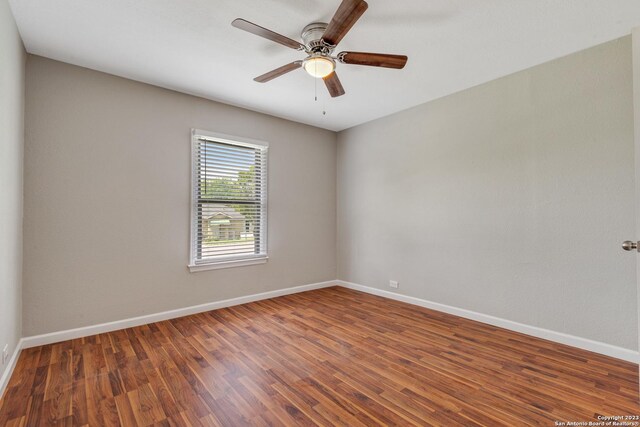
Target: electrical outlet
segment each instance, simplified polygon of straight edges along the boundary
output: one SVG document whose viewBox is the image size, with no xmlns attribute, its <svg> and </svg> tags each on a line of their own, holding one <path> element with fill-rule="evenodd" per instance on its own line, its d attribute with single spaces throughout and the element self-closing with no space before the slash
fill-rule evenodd
<svg viewBox="0 0 640 427">
<path fill-rule="evenodd" d="M 389 280 L 389 287 L 396 289 L 400 288 L 399 287 L 399 283 L 400 282 L 391 280 L 390 282 Z"/>
<path fill-rule="evenodd" d="M 8 344 L 5 344 L 5 345 L 2 352 L 2 364 L 5 365 L 8 358 Z"/>
</svg>

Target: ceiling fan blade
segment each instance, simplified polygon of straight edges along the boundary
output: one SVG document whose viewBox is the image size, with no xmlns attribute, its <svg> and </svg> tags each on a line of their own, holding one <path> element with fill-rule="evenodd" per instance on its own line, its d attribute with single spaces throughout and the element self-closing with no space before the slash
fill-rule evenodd
<svg viewBox="0 0 640 427">
<path fill-rule="evenodd" d="M 266 83 L 267 82 L 299 68 L 302 66 L 302 61 L 296 61 L 273 70 L 255 78 L 254 77 L 254 81 L 262 83 Z"/>
<path fill-rule="evenodd" d="M 335 71 L 329 75 L 323 78 L 326 86 L 332 98 L 333 97 L 338 97 L 345 94 L 345 91 Z"/>
<path fill-rule="evenodd" d="M 369 5 L 363 0 L 343 0 L 327 27 L 322 38 L 327 43 L 331 45 L 337 45 L 367 9 Z"/>
<path fill-rule="evenodd" d="M 240 18 L 239 18 L 232 21 L 232 26 L 243 30 L 267 39 L 291 48 L 298 50 L 303 50 L 306 48 L 299 42 L 255 24 Z"/>
<path fill-rule="evenodd" d="M 380 67 L 399 69 L 403 69 L 407 62 L 408 57 L 403 55 L 396 55 L 375 53 L 359 52 L 350 52 L 341 52 L 338 56 L 339 61 L 346 64 L 360 65 Z"/>
</svg>

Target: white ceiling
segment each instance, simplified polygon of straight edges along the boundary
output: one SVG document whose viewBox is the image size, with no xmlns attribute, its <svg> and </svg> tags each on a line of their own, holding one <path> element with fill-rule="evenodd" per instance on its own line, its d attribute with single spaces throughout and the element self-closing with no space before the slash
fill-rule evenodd
<svg viewBox="0 0 640 427">
<path fill-rule="evenodd" d="M 313 21 L 329 21 L 341 0 L 9 0 L 27 50 L 31 53 L 293 120 L 337 131 L 357 125 L 628 34 L 634 26 L 640 26 L 640 0 L 368 0 L 369 8 L 341 43 L 336 51 L 348 50 L 405 54 L 410 58 L 404 71 L 339 64 L 337 71 L 347 94 L 335 100 L 329 97 L 323 83 L 298 70 L 265 84 L 253 82 L 254 77 L 304 56 L 300 53 L 232 27 L 231 20 L 241 17 L 297 40 L 302 27 Z M 318 101 L 313 100 L 317 82 Z"/>
</svg>

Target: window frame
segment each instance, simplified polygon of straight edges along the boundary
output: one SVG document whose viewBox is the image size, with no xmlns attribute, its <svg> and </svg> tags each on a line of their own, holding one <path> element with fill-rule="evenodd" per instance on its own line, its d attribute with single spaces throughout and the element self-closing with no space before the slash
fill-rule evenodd
<svg viewBox="0 0 640 427">
<path fill-rule="evenodd" d="M 190 272 L 194 272 L 226 268 L 246 266 L 266 263 L 268 259 L 268 214 L 268 150 L 269 146 L 268 142 L 196 129 L 191 129 L 191 156 L 190 227 L 189 268 Z M 198 167 L 198 143 L 202 139 L 240 147 L 256 148 L 264 150 L 265 162 L 265 168 L 263 172 L 263 180 L 266 188 L 261 192 L 261 201 L 260 205 L 264 207 L 260 212 L 261 216 L 260 239 L 265 249 L 263 254 L 247 255 L 248 254 L 222 256 L 218 259 L 210 259 L 206 260 L 198 259 L 198 240 L 197 242 L 199 220 L 197 211 L 199 203 L 198 192 L 198 184 L 200 177 Z"/>
</svg>

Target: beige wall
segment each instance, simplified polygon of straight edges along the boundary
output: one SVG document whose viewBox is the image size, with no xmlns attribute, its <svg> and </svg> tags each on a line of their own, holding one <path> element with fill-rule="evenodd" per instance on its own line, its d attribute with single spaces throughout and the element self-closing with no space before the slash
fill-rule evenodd
<svg viewBox="0 0 640 427">
<path fill-rule="evenodd" d="M 336 246 L 336 134 L 306 126 L 30 55 L 27 70 L 25 189 L 24 336 L 51 332 L 335 278 L 338 247 L 338 278 L 387 290 L 388 279 L 400 280 L 400 293 L 632 349 L 637 349 L 635 258 L 619 251 L 620 242 L 634 235 L 633 97 L 632 92 L 631 38 L 623 38 L 340 133 L 337 146 L 338 214 Z M 265 265 L 188 274 L 189 188 L 189 131 L 192 127 L 270 141 L 270 187 L 269 262 Z"/>
<path fill-rule="evenodd" d="M 635 256 L 621 252 L 620 243 L 634 235 L 634 155 L 631 40 L 629 36 L 340 133 L 338 139 L 338 274 L 340 279 L 387 290 L 389 279 L 400 281 L 399 293 L 631 349 L 638 349 Z"/>
<path fill-rule="evenodd" d="M 13 353 L 21 336 L 22 229 L 23 167 L 24 115 L 24 92 L 25 52 L 10 10 L 6 0 L 0 0 L 0 353 L 7 343 L 9 355 Z M 0 377 L 7 366 L 2 366 L 0 357 Z"/>
<path fill-rule="evenodd" d="M 27 62 L 26 132 L 25 167 L 24 336 L 79 327 L 267 291 L 335 279 L 335 177 L 336 137 L 334 133 L 30 55 Z M 188 273 L 190 196 L 190 128 L 196 128 L 269 142 L 269 262 L 261 265 L 195 273 Z"/>
</svg>

